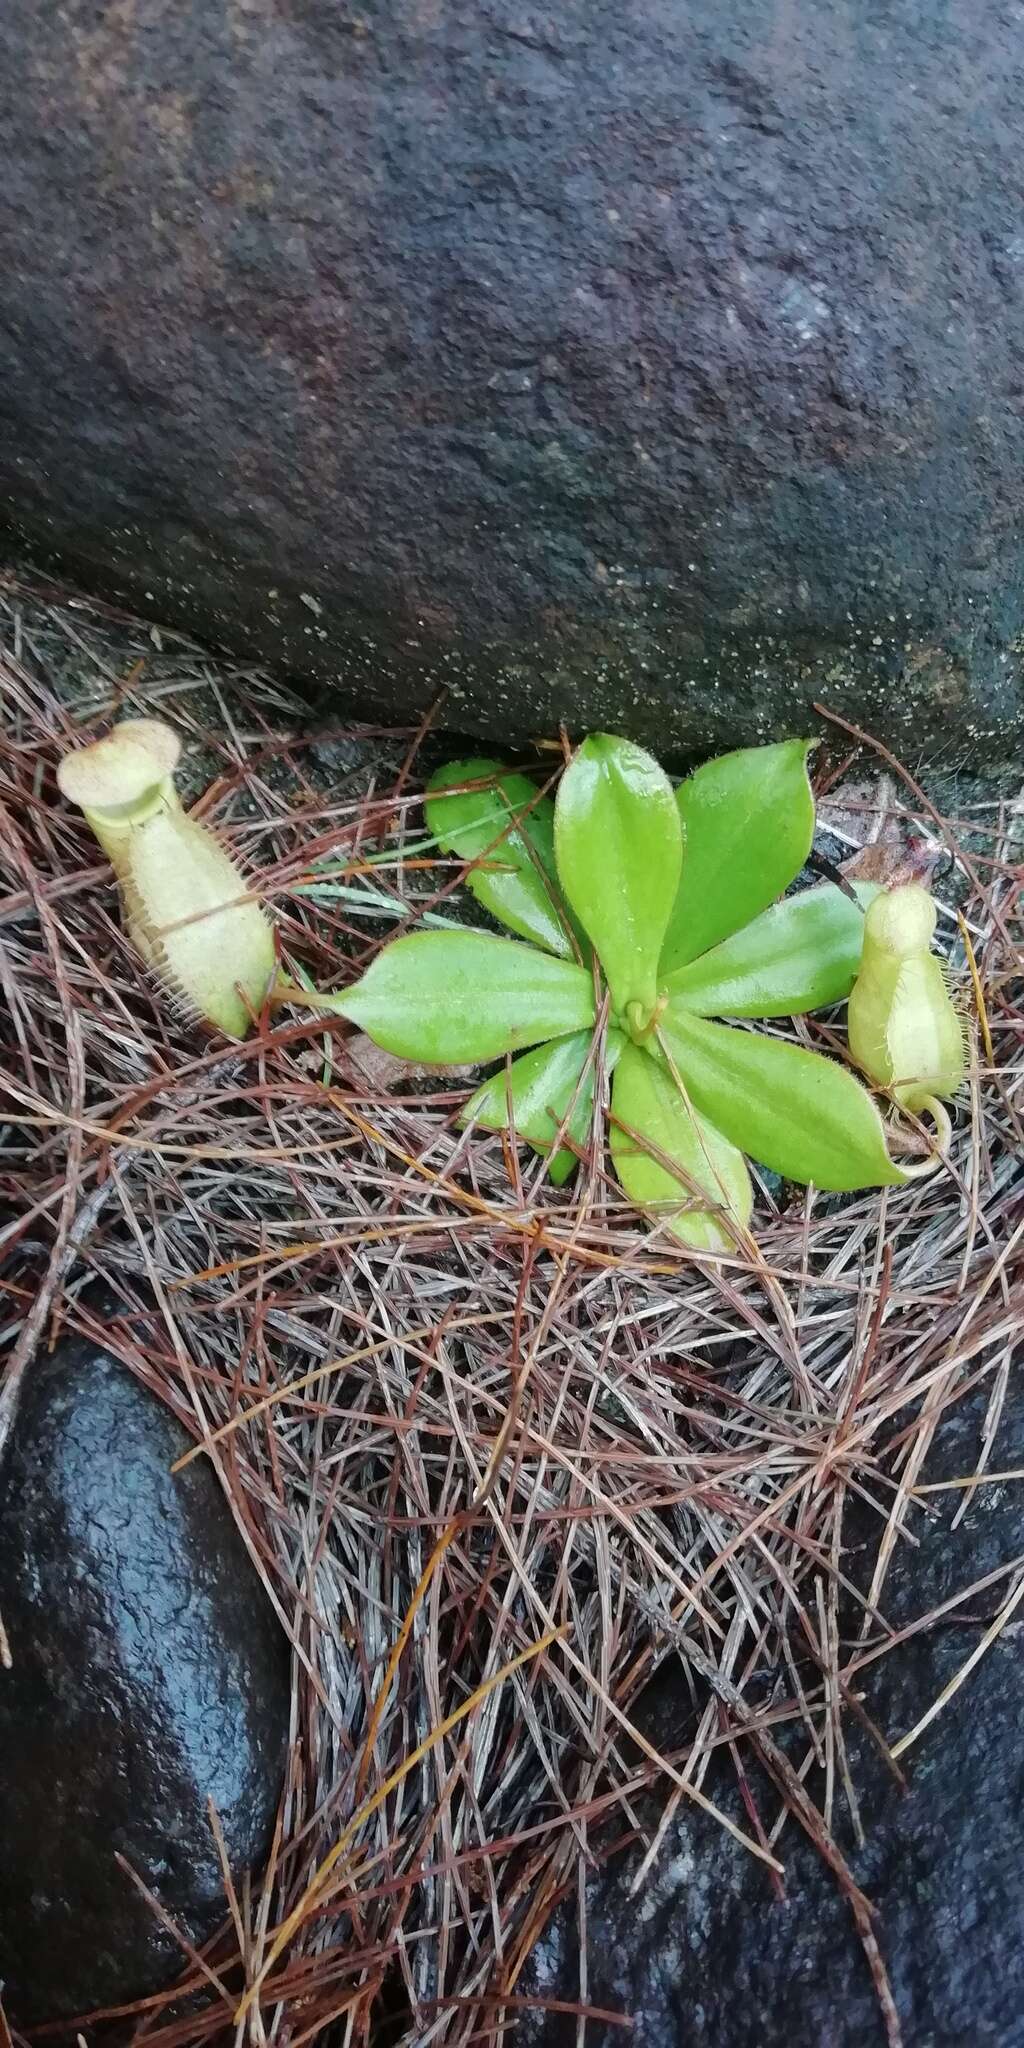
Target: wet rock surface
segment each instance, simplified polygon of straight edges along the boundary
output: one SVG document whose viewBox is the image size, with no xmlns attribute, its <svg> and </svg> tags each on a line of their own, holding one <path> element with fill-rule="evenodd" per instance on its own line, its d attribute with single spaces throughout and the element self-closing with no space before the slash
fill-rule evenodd
<svg viewBox="0 0 1024 2048">
<path fill-rule="evenodd" d="M 520 739 L 555 727 L 613 725 L 678 752 L 804 728 L 818 697 L 920 756 L 997 756 L 1021 720 L 1024 277 L 1024 42 L 1017 5 L 904 0 L 571 0 L 509 9 L 503 0 L 233 1 L 229 4 L 8 0 L 0 12 L 0 143 L 7 179 L 0 228 L 0 508 L 32 547 L 55 549 L 80 577 L 168 619 L 244 647 L 402 720 L 446 686 L 450 724 Z"/>
<path fill-rule="evenodd" d="M 200 1460 L 173 1478 L 169 1466 L 191 1442 L 172 1414 L 111 1355 L 86 1339 L 68 1335 L 31 1370 L 0 1486 L 0 1604 L 13 1664 L 0 1672 L 0 1974 L 9 2018 L 25 2026 L 135 1999 L 175 1981 L 184 1959 L 115 1858 L 123 1856 L 192 1939 L 208 1937 L 225 1915 L 223 1885 L 206 1802 L 217 1806 L 234 1870 L 258 1867 L 266 1853 L 282 1782 L 288 1723 L 288 1649 L 210 1467 Z"/>
<path fill-rule="evenodd" d="M 878 1911 L 877 1931 L 908 2048 L 949 2048 L 968 2040 L 988 2048 L 1018 2048 L 1024 2041 L 1024 1737 L 1019 1709 L 1024 1677 L 1024 1632 L 1012 1620 L 940 1716 L 902 1758 L 910 1789 L 902 1795 L 874 1749 L 847 1720 L 846 1729 L 867 1845 L 858 1851 L 848 1825 L 836 1830 L 855 1876 Z M 787 1870 L 785 1903 L 776 1903 L 768 1877 L 714 1825 L 684 1802 L 638 1895 L 629 1890 L 643 1851 L 631 1848 L 587 1883 L 588 2003 L 632 2015 L 645 2048 L 883 2048 L 887 2034 L 865 1956 L 835 1882 L 791 1822 L 778 1845 Z M 904 1626 L 1024 1551 L 1024 1493 L 1011 1485 L 983 1487 L 959 1531 L 949 1529 L 960 1494 L 938 1495 L 936 1523 L 917 1513 L 910 1524 L 922 1547 L 902 1547 L 883 1596 L 882 1609 L 894 1626 Z M 973 1650 L 1014 1583 L 1006 1577 L 871 1667 L 858 1680 L 870 1713 L 891 1741 L 910 1730 Z M 558 1916 L 536 1953 L 525 1995 L 579 1999 L 579 1948 L 574 1910 Z M 665 1666 L 647 1693 L 639 1720 L 666 1750 L 678 1749 L 691 1716 L 688 1695 L 678 1671 Z M 945 1422 L 927 1477 L 958 1476 L 975 1470 L 983 1408 L 973 1397 Z M 1024 1395 L 1012 1388 L 991 1469 L 1024 1463 Z M 525 2024 L 528 2048 L 576 2048 L 576 2019 L 554 2014 Z M 855 1532 L 850 1562 L 855 1583 L 867 1588 L 876 1544 Z M 726 1774 L 713 1772 L 703 1788 L 746 1823 Z M 588 2048 L 614 2048 L 622 2028 L 594 2021 L 587 2024 Z M 754 1770 L 754 1783 L 770 1818 L 778 1803 Z M 654 1825 L 662 1806 L 647 1801 L 643 1818 Z"/>
</svg>

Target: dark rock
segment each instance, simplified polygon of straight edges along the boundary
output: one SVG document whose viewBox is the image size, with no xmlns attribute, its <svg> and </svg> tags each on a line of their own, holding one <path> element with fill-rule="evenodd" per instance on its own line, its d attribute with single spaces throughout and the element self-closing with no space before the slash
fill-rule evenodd
<svg viewBox="0 0 1024 2048">
<path fill-rule="evenodd" d="M 861 1852 L 837 1829 L 854 1874 L 878 1912 L 877 1929 L 908 2048 L 1023 2048 L 1024 2012 L 1024 1632 L 1012 1620 L 941 1715 L 903 1758 L 911 1789 L 902 1796 L 874 1750 L 846 1723 L 867 1843 Z M 630 1896 L 640 1848 L 608 1863 L 587 1883 L 589 2004 L 632 2015 L 645 2048 L 885 2048 L 885 2029 L 865 1955 L 835 1881 L 791 1822 L 779 1847 L 787 1870 L 785 1903 L 776 1903 L 767 1875 L 713 1823 L 684 1802 L 641 1893 Z M 961 1495 L 942 1496 L 937 1527 L 920 1516 L 912 1524 L 922 1548 L 901 1550 L 882 1603 L 891 1622 L 904 1625 L 1024 1551 L 1024 1495 L 1019 1487 L 983 1487 L 959 1532 L 948 1527 Z M 862 1674 L 868 1709 L 892 1741 L 911 1729 L 971 1652 L 1013 1583 L 1007 1578 Z M 576 1908 L 558 1916 L 535 1955 L 526 1995 L 579 1999 Z M 664 1669 L 646 1695 L 638 1718 L 664 1749 L 678 1750 L 691 1712 L 678 1667 Z M 961 1474 L 975 1469 L 980 1411 L 974 1400 L 948 1418 L 929 1477 Z M 1013 1392 L 992 1468 L 1024 1463 L 1024 1392 Z M 576 2021 L 553 2015 L 529 2020 L 522 2035 L 529 2048 L 576 2048 Z M 618 2048 L 622 2028 L 589 2021 L 587 2048 Z M 746 1822 L 723 1771 L 703 1788 Z M 867 1544 L 852 1574 L 866 1588 L 875 1546 Z M 778 1802 L 761 1780 L 762 1811 L 774 1815 Z M 648 1802 L 644 1818 L 654 1820 L 661 1806 Z"/>
<path fill-rule="evenodd" d="M 226 1914 L 222 1881 L 206 1805 L 215 1801 L 235 1871 L 258 1866 L 265 1855 L 281 1789 L 288 1724 L 287 1648 L 208 1463 L 199 1460 L 175 1478 L 168 1468 L 191 1441 L 171 1413 L 112 1356 L 83 1339 L 68 1336 L 33 1365 L 0 1484 L 0 1604 L 14 1665 L 0 1672 L 0 1973 L 9 2017 L 25 2026 L 135 1999 L 175 1981 L 184 1958 L 114 1858 L 122 1855 L 191 1938 L 206 1939 Z"/>
<path fill-rule="evenodd" d="M 0 505 L 32 546 L 53 549 L 87 581 L 405 718 L 448 684 L 446 718 L 512 740 L 555 724 L 627 726 L 667 752 L 805 728 L 816 696 L 919 754 L 996 756 L 1021 723 L 1024 451 L 1024 39 L 1017 0 L 643 0 L 443 0 L 179 0 L 6 0 L 0 14 L 0 269 Z"/>
</svg>

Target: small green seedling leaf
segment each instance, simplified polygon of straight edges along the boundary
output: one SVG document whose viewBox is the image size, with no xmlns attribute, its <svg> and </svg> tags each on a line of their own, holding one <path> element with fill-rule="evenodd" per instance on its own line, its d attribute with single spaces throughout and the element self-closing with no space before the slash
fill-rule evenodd
<svg viewBox="0 0 1024 2048">
<path fill-rule="evenodd" d="M 931 1105 L 935 1097 L 953 1097 L 963 1080 L 965 1063 L 964 1028 L 947 989 L 942 966 L 930 949 L 936 923 L 935 904 L 920 884 L 908 884 L 878 895 L 866 918 L 862 963 L 850 1000 L 848 1026 L 850 1049 L 859 1066 L 875 1083 L 888 1089 L 901 1106 L 914 1114 Z"/>
<path fill-rule="evenodd" d="M 644 1048 L 626 1042 L 613 1080 L 610 1149 L 618 1178 L 629 1197 L 641 1207 L 655 1210 L 677 1238 L 698 1250 L 734 1250 L 737 1232 L 728 1225 L 747 1226 L 753 1205 L 750 1178 L 741 1153 L 722 1134 L 688 1106 L 668 1068 L 652 1058 Z"/>
<path fill-rule="evenodd" d="M 670 784 L 655 759 L 631 742 L 600 733 L 585 740 L 563 775 L 555 807 L 555 847 L 559 877 L 566 896 L 595 947 L 610 988 L 613 1008 L 621 1016 L 632 1010 L 632 1028 L 643 1031 L 653 1018 L 658 998 L 658 960 L 679 877 L 682 854 L 682 831 Z"/>
<path fill-rule="evenodd" d="M 566 960 L 576 958 L 570 921 L 557 884 L 554 851 L 554 806 L 525 776 L 505 771 L 497 761 L 475 758 L 449 763 L 432 778 L 426 801 L 427 824 L 442 849 L 465 861 L 483 861 L 467 873 L 466 882 L 479 903 L 510 930 Z M 489 786 L 454 791 L 448 786 L 475 782 Z"/>
<path fill-rule="evenodd" d="M 882 1117 L 868 1093 L 846 1069 L 815 1053 L 793 1044 L 698 1018 L 672 1000 L 665 1012 L 659 1031 L 697 1108 L 750 1156 L 789 1179 L 832 1191 L 903 1183 L 909 1176 L 889 1156 Z"/>
<path fill-rule="evenodd" d="M 559 1129 L 568 1116 L 566 1132 L 581 1149 L 588 1143 L 592 1123 L 594 1092 L 593 1033 L 586 1031 L 536 1047 L 490 1077 L 468 1102 L 460 1121 L 478 1123 L 491 1130 L 506 1130 L 511 1125 L 515 1135 L 531 1144 L 542 1155 L 549 1154 Z M 549 1158 L 548 1172 L 555 1185 L 562 1185 L 579 1161 L 570 1146 L 563 1146 Z M 604 1052 L 606 1071 L 614 1069 L 624 1042 L 621 1033 L 609 1031 Z"/>
<path fill-rule="evenodd" d="M 851 902 L 835 884 L 825 883 L 775 904 L 755 920 L 668 977 L 666 986 L 678 1005 L 699 1015 L 768 1018 L 794 1015 L 843 1001 L 849 994 L 860 964 L 865 926 L 865 910 L 878 891 L 876 883 L 855 883 L 858 903 Z"/>
<path fill-rule="evenodd" d="M 662 974 L 666 976 L 736 932 L 776 900 L 800 872 L 811 846 L 814 826 L 814 805 L 806 765 L 813 741 L 799 740 L 733 752 L 702 765 L 677 789 L 677 801 L 686 839 L 683 871 L 661 956 Z"/>
<path fill-rule="evenodd" d="M 396 939 L 382 950 L 361 980 L 340 995 L 319 998 L 322 1007 L 350 1019 L 387 1051 L 401 1058 L 428 1064 L 483 1064 L 530 1045 L 592 1027 L 596 1013 L 591 972 L 516 941 L 468 931 L 416 933 Z"/>
</svg>

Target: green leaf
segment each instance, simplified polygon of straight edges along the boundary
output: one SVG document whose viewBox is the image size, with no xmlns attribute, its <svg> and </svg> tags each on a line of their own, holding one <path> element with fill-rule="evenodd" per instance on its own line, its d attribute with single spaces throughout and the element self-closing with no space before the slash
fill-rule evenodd
<svg viewBox="0 0 1024 2048">
<path fill-rule="evenodd" d="M 324 1007 L 353 1021 L 383 1048 L 398 1057 L 433 1064 L 485 1063 L 527 1046 L 592 1026 L 595 1012 L 592 974 L 588 971 L 513 940 L 467 931 L 409 934 L 384 947 L 361 980 L 338 996 L 319 998 Z"/>
<path fill-rule="evenodd" d="M 550 1153 L 557 1131 L 574 1104 L 566 1129 L 578 1146 L 585 1146 L 590 1136 L 594 1094 L 594 1068 L 592 1059 L 581 1084 L 580 1078 L 589 1059 L 593 1034 L 588 1030 L 537 1047 L 501 1069 L 482 1085 L 466 1105 L 460 1120 L 465 1123 L 474 1121 L 492 1130 L 508 1129 L 510 1120 L 516 1136 L 529 1142 L 542 1156 Z M 549 1160 L 549 1177 L 560 1186 L 579 1162 L 574 1151 L 564 1145 Z M 614 1068 L 625 1040 L 620 1033 L 611 1030 L 607 1035 L 605 1063 L 609 1072 Z"/>
<path fill-rule="evenodd" d="M 469 869 L 465 880 L 477 901 L 509 929 L 565 959 L 578 957 L 571 935 L 570 921 L 557 884 L 553 841 L 554 805 L 524 776 L 503 770 L 497 761 L 475 758 L 450 763 L 436 773 L 429 786 L 425 807 L 428 826 L 441 848 L 467 862 L 483 858 L 483 865 Z M 491 780 L 492 786 L 450 794 L 449 785 Z"/>
<path fill-rule="evenodd" d="M 669 976 L 666 986 L 678 1005 L 697 1014 L 757 1018 L 789 1016 L 830 1005 L 848 997 L 859 968 L 864 936 L 864 910 L 877 892 L 877 884 L 854 883 L 859 903 L 852 902 L 833 883 L 826 883 L 782 900 L 725 941 Z"/>
<path fill-rule="evenodd" d="M 664 1013 L 660 1033 L 697 1108 L 749 1155 L 791 1180 L 832 1191 L 901 1183 L 907 1178 L 889 1156 L 882 1119 L 871 1097 L 845 1068 L 811 1051 L 767 1036 L 710 1022 L 683 1009 L 675 998 Z"/>
<path fill-rule="evenodd" d="M 561 886 L 597 951 L 610 988 L 613 1007 L 620 1015 L 635 1002 L 647 1019 L 656 1004 L 658 960 L 680 873 L 682 833 L 670 783 L 654 759 L 629 741 L 600 733 L 585 740 L 562 777 L 555 809 L 555 849 Z"/>
<path fill-rule="evenodd" d="M 690 1110 L 668 1069 L 639 1047 L 626 1041 L 616 1069 L 612 1092 L 611 1152 L 618 1178 L 629 1197 L 641 1207 L 657 1209 L 679 1240 L 701 1250 L 735 1249 L 735 1236 L 723 1218 L 729 1216 L 745 1227 L 752 1211 L 752 1189 L 742 1154 L 710 1124 Z M 712 1204 L 709 1208 L 700 1206 L 700 1194 Z"/>
<path fill-rule="evenodd" d="M 744 926 L 777 899 L 798 874 L 810 850 L 814 825 L 814 805 L 805 762 L 814 742 L 799 740 L 732 752 L 702 765 L 680 786 L 676 794 L 685 837 L 683 872 L 661 957 L 662 975 L 669 974 Z"/>
</svg>

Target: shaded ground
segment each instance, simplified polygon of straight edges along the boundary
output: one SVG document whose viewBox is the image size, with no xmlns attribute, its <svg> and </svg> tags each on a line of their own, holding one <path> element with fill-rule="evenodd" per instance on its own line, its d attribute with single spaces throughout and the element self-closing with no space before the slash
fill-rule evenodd
<svg viewBox="0 0 1024 2048">
<path fill-rule="evenodd" d="M 39 600 L 9 579 L 0 589 L 2 1058 L 6 1081 L 0 1140 L 0 1332 L 10 1361 L 53 1326 L 79 1327 L 78 1295 L 99 1274 L 143 1321 L 127 1361 L 208 1448 L 292 1636 L 295 1741 L 278 1853 L 214 1951 L 222 1992 L 185 1967 L 200 2008 L 153 2007 L 134 2021 L 133 2039 L 171 2048 L 234 2040 L 233 2007 L 248 1987 L 274 2040 L 469 2044 L 510 2040 L 529 1952 L 609 1819 L 628 1834 L 643 1786 L 688 1798 L 730 1737 L 741 1760 L 766 1718 L 831 1749 L 833 1834 L 842 1835 L 843 1682 L 855 1652 L 836 1624 L 850 1500 L 868 1500 L 885 1547 L 903 1548 L 896 1529 L 917 1454 L 971 1376 L 998 1407 L 1021 1298 L 1020 1203 L 1020 812 L 1000 793 L 950 792 L 956 811 L 937 822 L 897 774 L 859 755 L 855 783 L 829 795 L 846 747 L 820 761 L 822 843 L 835 854 L 878 836 L 931 847 L 948 864 L 939 893 L 962 904 L 978 967 L 992 1049 L 978 1030 L 949 1172 L 904 1191 L 821 1204 L 780 1188 L 759 1198 L 757 1259 L 703 1260 L 651 1237 L 592 1156 L 573 1187 L 554 1195 L 532 1157 L 508 1162 L 498 1139 L 460 1136 L 452 1119 L 467 1084 L 361 1064 L 339 1032 L 288 1018 L 229 1048 L 177 1023 L 123 938 L 109 877 L 83 824 L 57 797 L 52 768 L 73 734 L 125 711 L 159 710 L 183 731 L 193 792 L 261 880 L 287 950 L 324 986 L 345 981 L 383 935 L 413 919 L 450 917 L 460 873 L 422 847 L 420 734 L 310 731 L 302 707 L 276 684 L 96 609 Z M 694 1716 L 685 1751 L 627 1740 L 639 1695 L 686 1623 Z M 826 1793 L 812 1771 L 813 1815 L 789 1820 L 827 1843 Z M 796 1616 L 814 1668 L 796 1684 L 787 1654 Z M 756 1825 L 744 1814 L 735 1859 L 758 1851 Z M 951 913 L 942 927 L 963 979 L 963 942 Z M 467 1512 L 500 1445 L 489 1499 Z M 502 1434 L 514 1390 L 522 1403 L 507 1443 Z M 316 1876 L 344 1840 L 329 1884 Z"/>
</svg>

